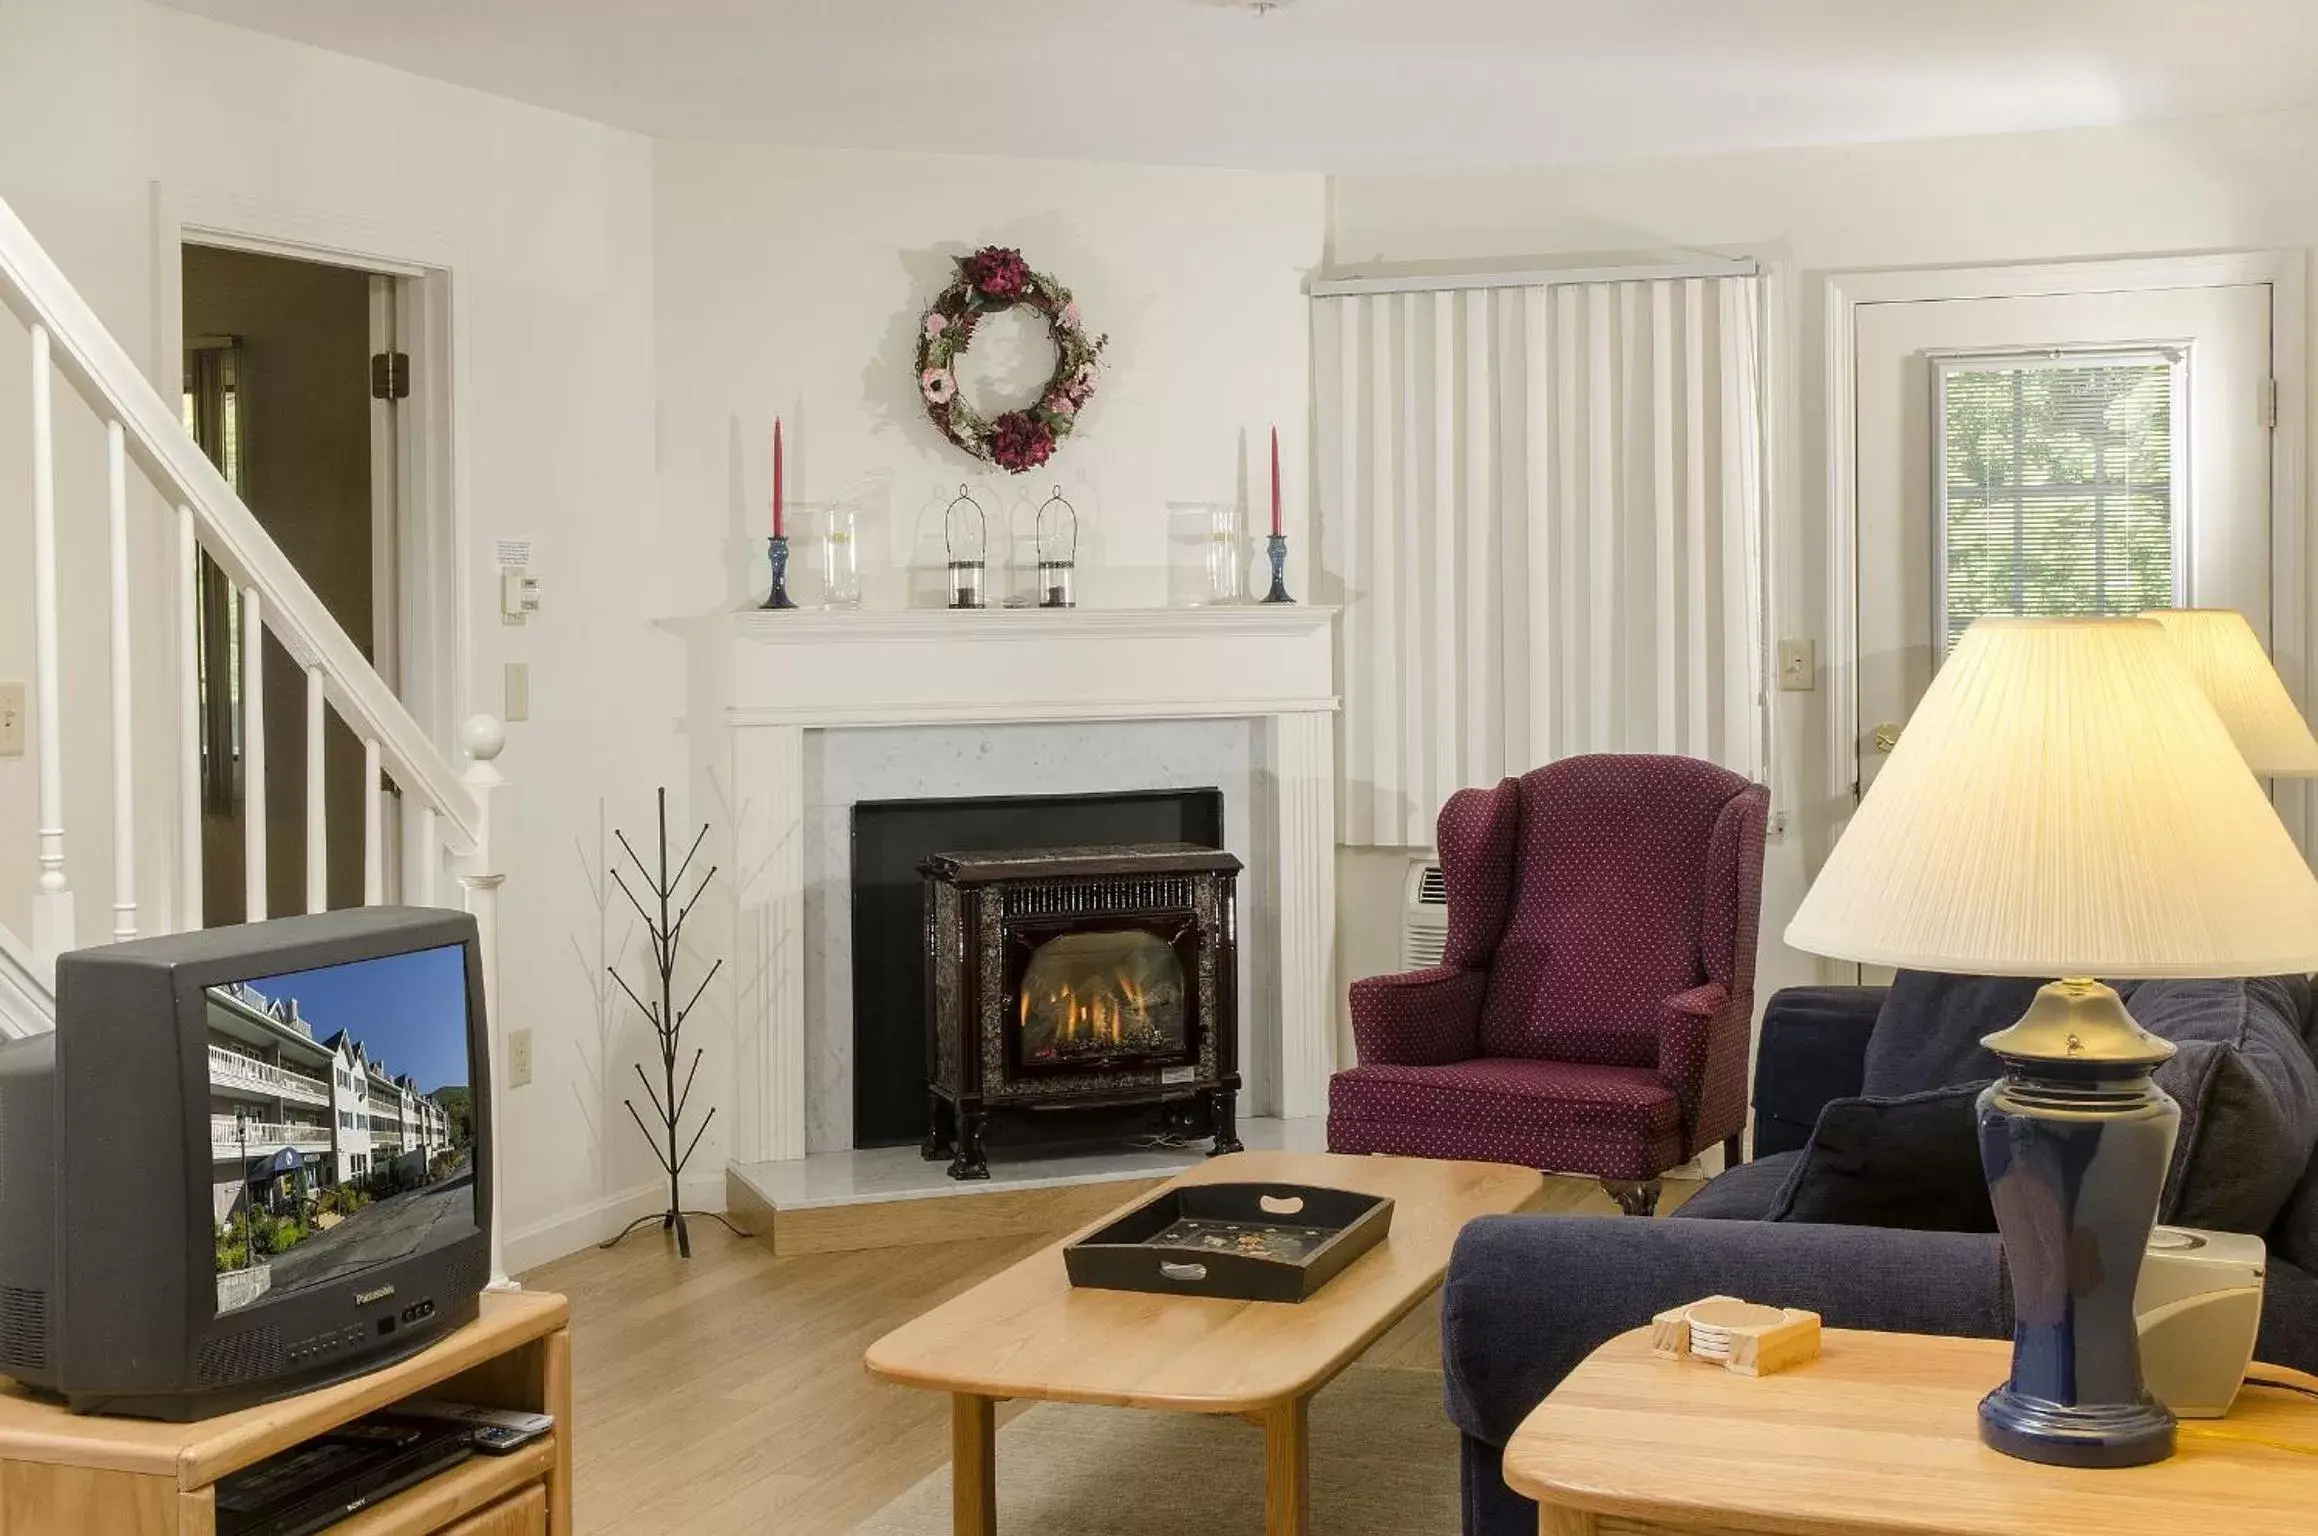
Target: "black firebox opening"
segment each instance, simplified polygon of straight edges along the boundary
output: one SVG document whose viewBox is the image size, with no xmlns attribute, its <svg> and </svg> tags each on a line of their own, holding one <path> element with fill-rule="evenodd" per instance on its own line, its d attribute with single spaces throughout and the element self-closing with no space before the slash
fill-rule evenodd
<svg viewBox="0 0 2318 1536">
<path fill-rule="evenodd" d="M 927 920 L 921 864 L 938 853 L 1177 842 L 1217 849 L 1224 847 L 1224 806 L 1219 787 L 1098 794 L 860 801 L 852 809 L 852 912 L 854 1145 L 866 1147 L 921 1143 L 928 1133 L 925 951 Z M 1007 1141 L 1006 1127 L 993 1126 L 993 1141 Z M 1056 1115 L 1053 1132 L 1062 1132 L 1068 1121 Z"/>
</svg>

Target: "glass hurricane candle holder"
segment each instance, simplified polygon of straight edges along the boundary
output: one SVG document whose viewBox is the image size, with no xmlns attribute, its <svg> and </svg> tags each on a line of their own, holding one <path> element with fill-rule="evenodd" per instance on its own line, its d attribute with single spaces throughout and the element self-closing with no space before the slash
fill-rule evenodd
<svg viewBox="0 0 2318 1536">
<path fill-rule="evenodd" d="M 1064 498 L 1058 485 L 1048 500 L 1039 508 L 1036 520 L 1038 605 L 1047 608 L 1075 608 L 1075 554 L 1077 539 L 1077 515 L 1071 503 Z"/>
<path fill-rule="evenodd" d="M 851 609 L 860 607 L 862 601 L 857 514 L 850 507 L 831 507 L 824 516 L 821 546 L 822 606 L 826 609 Z"/>
<path fill-rule="evenodd" d="M 987 520 L 983 510 L 963 483 L 944 514 L 944 534 L 947 557 L 947 606 L 953 609 L 981 609 L 987 605 Z"/>
</svg>

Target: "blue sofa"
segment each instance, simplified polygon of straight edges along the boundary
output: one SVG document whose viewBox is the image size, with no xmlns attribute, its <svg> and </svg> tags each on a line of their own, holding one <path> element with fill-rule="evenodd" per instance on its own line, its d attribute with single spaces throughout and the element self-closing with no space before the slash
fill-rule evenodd
<svg viewBox="0 0 2318 1536">
<path fill-rule="evenodd" d="M 1820 1123 L 1947 1094 L 1969 1099 L 1968 1084 L 1997 1070 L 1976 1039 L 2017 1016 L 2033 983 L 1902 976 L 1894 988 L 1789 988 L 1770 999 L 1761 1031 L 1754 1088 L 1756 1160 L 1718 1176 L 1669 1219 L 1496 1216 L 1471 1223 L 1459 1238 L 1444 1285 L 1442 1341 L 1448 1413 L 1461 1431 L 1464 1529 L 1468 1536 L 1532 1536 L 1536 1509 L 1502 1483 L 1501 1450 L 1529 1411 L 1594 1348 L 1667 1308 L 1715 1292 L 1816 1310 L 1830 1326 L 2000 1338 L 2011 1335 L 2011 1302 L 2000 1244 L 1993 1232 L 1787 1220 Z M 2184 1132 L 2159 1218 L 2183 1225 L 2266 1232 L 2270 1251 L 2259 1359 L 2318 1372 L 2318 1077 L 2318 1018 L 2304 979 L 2146 984 L 2128 998 L 2145 1025 L 2182 1045 L 2166 1086 L 2184 1106 Z M 1856 1177 L 1859 1158 L 1822 1146 L 1822 1160 Z"/>
</svg>

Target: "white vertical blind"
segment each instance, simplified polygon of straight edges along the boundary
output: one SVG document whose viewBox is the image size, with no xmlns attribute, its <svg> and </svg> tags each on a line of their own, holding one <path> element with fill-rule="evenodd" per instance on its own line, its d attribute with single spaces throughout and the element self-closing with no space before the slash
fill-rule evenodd
<svg viewBox="0 0 2318 1536">
<path fill-rule="evenodd" d="M 1439 807 L 1453 791 L 1584 751 L 1639 751 L 1693 754 L 1760 778 L 1764 768 L 1759 278 L 1730 277 L 1372 294 L 1314 300 L 1321 595 L 1344 604 L 1341 837 L 1356 845 L 1429 846 Z"/>
</svg>

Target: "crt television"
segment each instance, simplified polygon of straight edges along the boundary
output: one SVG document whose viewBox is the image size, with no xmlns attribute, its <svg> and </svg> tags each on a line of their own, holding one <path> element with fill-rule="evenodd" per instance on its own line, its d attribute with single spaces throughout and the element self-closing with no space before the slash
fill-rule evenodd
<svg viewBox="0 0 2318 1536">
<path fill-rule="evenodd" d="M 365 908 L 133 941 L 68 953 L 57 962 L 55 1032 L 0 1045 L 0 1370 L 83 1411 L 194 1420 L 311 1388 L 414 1352 L 476 1315 L 488 1274 L 492 1198 L 487 1033 L 475 921 L 440 909 Z"/>
</svg>

